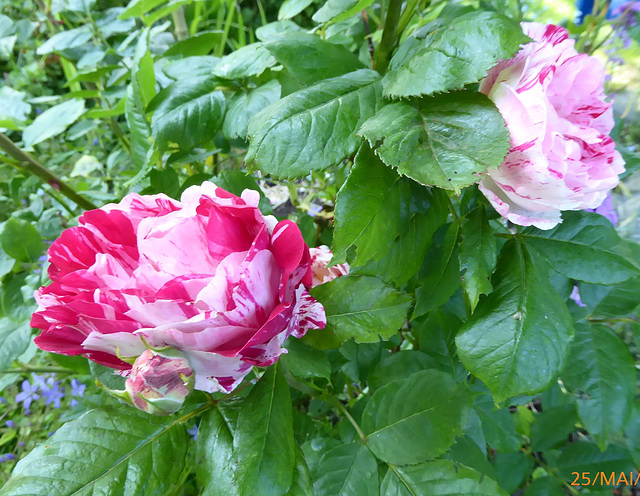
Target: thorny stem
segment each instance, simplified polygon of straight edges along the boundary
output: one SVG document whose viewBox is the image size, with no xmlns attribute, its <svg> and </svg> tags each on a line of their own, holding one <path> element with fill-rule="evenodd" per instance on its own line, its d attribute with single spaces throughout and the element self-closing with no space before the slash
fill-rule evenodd
<svg viewBox="0 0 640 496">
<path fill-rule="evenodd" d="M 94 204 L 87 199 L 81 196 L 72 188 L 38 162 L 32 157 L 18 147 L 4 134 L 0 132 L 0 147 L 8 154 L 20 163 L 21 168 L 41 179 L 47 183 L 81 207 L 88 210 L 97 208 Z"/>
</svg>

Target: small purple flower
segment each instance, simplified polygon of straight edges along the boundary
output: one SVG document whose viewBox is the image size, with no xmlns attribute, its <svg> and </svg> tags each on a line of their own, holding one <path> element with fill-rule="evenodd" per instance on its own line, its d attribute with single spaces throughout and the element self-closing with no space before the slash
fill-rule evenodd
<svg viewBox="0 0 640 496">
<path fill-rule="evenodd" d="M 18 403 L 22 402 L 25 410 L 28 411 L 32 402 L 41 397 L 37 394 L 38 390 L 38 385 L 32 385 L 28 380 L 24 380 L 21 386 L 22 392 L 16 395 L 15 399 Z"/>
<path fill-rule="evenodd" d="M 309 216 L 314 217 L 320 213 L 323 209 L 322 205 L 311 204 L 307 212 Z"/>
<path fill-rule="evenodd" d="M 80 382 L 76 379 L 71 380 L 71 396 L 78 397 L 83 397 L 85 391 L 86 385 Z M 79 402 L 74 398 L 71 399 L 70 405 L 73 409 Z"/>
<path fill-rule="evenodd" d="M 8 453 L 6 454 L 0 455 L 0 463 L 3 463 L 8 461 L 12 461 L 16 459 L 16 455 L 15 455 L 12 453 Z"/>
<path fill-rule="evenodd" d="M 614 206 L 613 202 L 613 198 L 610 193 L 605 199 L 601 205 L 595 209 L 587 209 L 590 211 L 600 214 L 606 218 L 615 226 L 618 224 L 619 218 L 618 214 Z"/>
<path fill-rule="evenodd" d="M 93 142 L 93 146 L 98 146 L 99 142 L 99 140 L 96 136 L 96 138 L 94 138 Z"/>
<path fill-rule="evenodd" d="M 16 428 L 16 424 L 15 422 L 11 420 L 7 420 L 5 423 L 6 427 L 11 428 L 9 429 L 14 429 Z"/>
<path fill-rule="evenodd" d="M 65 395 L 64 390 L 60 388 L 58 381 L 55 381 L 53 377 L 49 377 L 46 381 L 46 387 L 42 387 L 42 394 L 46 401 L 46 405 L 53 403 L 55 408 L 60 408 L 60 401 Z"/>
<path fill-rule="evenodd" d="M 197 440 L 199 429 L 197 424 L 194 424 L 192 428 L 188 429 L 187 428 L 187 432 L 190 435 L 192 440 L 195 441 Z"/>
<path fill-rule="evenodd" d="M 4 397 L 0 397 L 0 404 L 7 404 L 7 402 L 5 398 Z"/>
<path fill-rule="evenodd" d="M 26 443 L 22 441 L 18 441 L 17 446 L 22 448 L 26 446 Z"/>
<path fill-rule="evenodd" d="M 43 111 L 41 110 L 43 109 L 37 108 L 34 110 L 36 111 L 36 115 L 40 115 Z"/>
<path fill-rule="evenodd" d="M 586 305 L 582 302 L 578 286 L 574 284 L 573 290 L 570 296 L 570 300 L 571 298 L 578 306 L 582 307 L 586 307 Z"/>
<path fill-rule="evenodd" d="M 52 437 L 55 433 L 56 432 L 55 430 L 50 432 L 47 435 L 48 438 Z"/>
</svg>

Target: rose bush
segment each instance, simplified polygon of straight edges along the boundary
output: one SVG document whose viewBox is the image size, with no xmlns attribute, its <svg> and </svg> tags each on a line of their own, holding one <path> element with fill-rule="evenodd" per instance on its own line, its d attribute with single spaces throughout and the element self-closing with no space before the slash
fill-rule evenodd
<svg viewBox="0 0 640 496">
<path fill-rule="evenodd" d="M 565 210 L 595 209 L 602 204 L 608 192 L 618 184 L 618 175 L 624 172 L 624 162 L 609 134 L 614 124 L 611 103 L 605 100 L 604 85 L 604 65 L 596 58 L 576 51 L 566 29 L 558 26 L 523 22 L 523 31 L 535 41 L 525 45 L 512 59 L 502 61 L 492 68 L 480 85 L 480 91 L 488 96 L 497 106 L 506 122 L 511 138 L 511 149 L 500 167 L 489 169 L 480 182 L 480 189 L 502 216 L 519 225 L 549 229 L 561 222 L 561 212 Z"/>
<path fill-rule="evenodd" d="M 164 195 L 148 196 L 130 194 L 119 203 L 83 213 L 78 226 L 67 230 L 49 248 L 51 284 L 36 291 L 38 307 L 32 318 L 32 326 L 44 330 L 34 341 L 42 349 L 68 355 L 83 355 L 99 363 L 127 373 L 136 359 L 148 348 L 170 347 L 182 351 L 195 373 L 195 389 L 206 391 L 231 392 L 253 367 L 272 365 L 283 351 L 282 345 L 288 336 L 302 337 L 310 328 L 320 329 L 325 325 L 324 309 L 309 294 L 306 288 L 312 284 L 311 260 L 308 249 L 295 223 L 263 216 L 258 209 L 259 193 L 247 189 L 238 197 L 207 182 L 187 189 L 178 202 Z"/>
</svg>

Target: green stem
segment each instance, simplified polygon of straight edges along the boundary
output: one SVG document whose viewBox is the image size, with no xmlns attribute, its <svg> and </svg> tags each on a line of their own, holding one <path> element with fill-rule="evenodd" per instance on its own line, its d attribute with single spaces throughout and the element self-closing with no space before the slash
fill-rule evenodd
<svg viewBox="0 0 640 496">
<path fill-rule="evenodd" d="M 362 442 L 362 443 L 366 443 L 367 438 L 357 422 L 348 411 L 344 405 L 343 405 L 339 400 L 335 402 L 335 405 L 348 420 L 352 425 L 358 434 Z"/>
<path fill-rule="evenodd" d="M 460 226 L 461 222 L 460 218 L 450 197 L 447 194 L 448 206 L 448 207 L 456 223 Z"/>
<path fill-rule="evenodd" d="M 397 43 L 397 29 L 401 14 L 402 4 L 402 0 L 390 0 L 386 14 L 382 37 L 380 44 L 378 48 L 375 60 L 375 68 L 380 74 L 384 74 L 388 66 L 391 55 Z"/>
<path fill-rule="evenodd" d="M 81 207 L 88 210 L 98 208 L 87 199 L 81 196 L 73 189 L 29 155 L 18 147 L 4 134 L 0 132 L 0 147 L 21 164 L 21 168 L 41 179 L 47 183 Z"/>
<path fill-rule="evenodd" d="M 176 39 L 180 41 L 186 39 L 189 34 L 189 30 L 186 23 L 184 12 L 182 7 L 180 7 L 172 13 L 173 20 L 174 24 L 174 32 Z"/>
<path fill-rule="evenodd" d="M 39 373 L 50 373 L 69 374 L 73 374 L 78 373 L 73 370 L 60 367 L 28 367 L 26 366 L 18 368 L 6 370 L 0 373 L 1 374 L 8 374 Z"/>
<path fill-rule="evenodd" d="M 420 0 L 409 0 L 401 16 L 398 24 L 397 31 L 398 38 L 400 37 L 406 28 L 416 11 L 416 8 Z"/>
</svg>

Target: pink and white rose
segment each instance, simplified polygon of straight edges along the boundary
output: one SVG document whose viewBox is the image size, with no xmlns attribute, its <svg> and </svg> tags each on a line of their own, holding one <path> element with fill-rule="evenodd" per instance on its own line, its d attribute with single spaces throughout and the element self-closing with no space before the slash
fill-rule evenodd
<svg viewBox="0 0 640 496">
<path fill-rule="evenodd" d="M 246 189 L 239 198 L 207 181 L 204 185 L 187 188 L 178 202 L 162 194 L 153 196 L 128 195 L 119 203 L 83 213 L 77 226 L 64 231 L 49 250 L 51 284 L 36 291 L 38 306 L 30 325 L 44 331 L 34 340 L 41 349 L 68 355 L 83 355 L 94 361 L 129 374 L 133 364 L 148 348 L 159 349 L 167 347 L 182 351 L 195 375 L 195 389 L 211 392 L 231 392 L 254 366 L 270 366 L 284 351 L 282 344 L 288 336 L 301 337 L 310 329 L 322 329 L 326 323 L 324 308 L 306 291 L 312 282 L 310 253 L 297 226 L 289 220 L 278 222 L 274 217 L 262 215 L 258 208 L 259 193 Z"/>
<path fill-rule="evenodd" d="M 312 277 L 312 287 L 328 282 L 338 277 L 349 274 L 350 267 L 348 263 L 338 264 L 330 267 L 328 266 L 333 256 L 331 250 L 326 245 L 322 245 L 314 248 L 310 248 Z"/>
<path fill-rule="evenodd" d="M 498 168 L 489 169 L 480 182 L 480 189 L 500 214 L 515 224 L 549 229 L 561 222 L 561 211 L 598 208 L 603 202 L 609 191 L 619 183 L 618 175 L 624 171 L 624 163 L 609 134 L 614 124 L 610 102 L 606 102 L 603 86 L 605 73 L 603 65 L 595 57 L 578 53 L 566 30 L 560 26 L 523 23 L 524 32 L 535 41 L 525 45 L 515 57 L 498 63 L 481 83 L 480 90 L 494 102 L 505 120 L 511 136 L 511 150 Z"/>
</svg>

